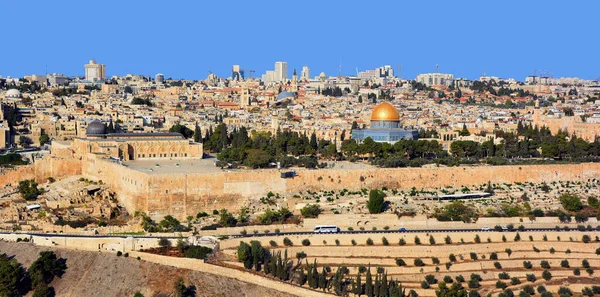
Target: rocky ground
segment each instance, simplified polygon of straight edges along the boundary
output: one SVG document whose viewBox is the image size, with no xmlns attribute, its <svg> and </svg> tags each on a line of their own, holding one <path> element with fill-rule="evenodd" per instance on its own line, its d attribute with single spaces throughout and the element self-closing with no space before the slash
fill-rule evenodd
<svg viewBox="0 0 600 297">
<path fill-rule="evenodd" d="M 131 258 L 118 257 L 114 254 L 54 249 L 58 257 L 67 258 L 67 270 L 61 279 L 56 279 L 50 284 L 55 288 L 56 296 L 85 296 L 94 297 L 117 296 L 133 296 L 138 290 L 146 296 L 173 296 L 175 282 L 179 276 L 184 278 L 186 285 L 194 285 L 196 289 L 196 296 L 249 296 L 281 296 L 285 297 L 290 296 L 277 291 L 232 279 L 212 275 L 200 272 L 155 264 Z M 0 241 L 0 252 L 14 257 L 20 263 L 27 267 L 38 257 L 39 252 L 49 248 L 39 247 L 29 243 L 10 243 Z"/>
</svg>

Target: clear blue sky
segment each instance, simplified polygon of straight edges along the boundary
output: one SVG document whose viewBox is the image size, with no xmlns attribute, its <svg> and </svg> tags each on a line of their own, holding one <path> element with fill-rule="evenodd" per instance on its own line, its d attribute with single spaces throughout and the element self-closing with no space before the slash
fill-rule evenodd
<svg viewBox="0 0 600 297">
<path fill-rule="evenodd" d="M 240 64 L 242 68 L 256 70 L 256 76 L 273 67 L 274 61 L 288 61 L 289 76 L 294 68 L 299 72 L 303 65 L 309 65 L 312 77 L 323 71 L 330 75 L 337 75 L 341 60 L 343 74 L 352 74 L 359 70 L 371 69 L 386 64 L 396 67 L 402 64 L 402 77 L 413 78 L 419 73 L 434 72 L 436 63 L 440 65 L 440 72 L 453 73 L 459 77 L 476 78 L 483 74 L 523 80 L 536 69 L 550 72 L 557 77 L 576 76 L 590 80 L 600 75 L 598 1 L 336 1 L 330 0 L 274 1 L 80 1 L 5 1 L 1 4 L 2 30 L 0 49 L 0 76 L 21 76 L 31 74 L 44 74 L 46 64 L 48 71 L 80 76 L 84 74 L 83 65 L 92 58 L 106 65 L 108 75 L 140 74 L 153 75 L 160 72 L 172 78 L 204 79 L 210 70 L 220 76 L 229 76 L 232 64 Z"/>
</svg>

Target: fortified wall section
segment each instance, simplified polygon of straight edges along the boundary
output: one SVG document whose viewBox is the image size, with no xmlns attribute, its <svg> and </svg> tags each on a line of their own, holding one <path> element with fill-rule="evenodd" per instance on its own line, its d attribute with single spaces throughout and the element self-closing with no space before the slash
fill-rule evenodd
<svg viewBox="0 0 600 297">
<path fill-rule="evenodd" d="M 562 180 L 586 180 L 600 177 L 600 164 L 593 163 L 556 165 L 448 167 L 442 168 L 415 168 L 344 170 L 335 169 L 313 170 L 299 170 L 296 178 L 282 179 L 278 170 L 258 170 L 231 172 L 185 174 L 181 173 L 159 174 L 134 170 L 110 161 L 97 159 L 91 154 L 83 166 L 84 174 L 103 181 L 114 188 L 120 195 L 120 199 L 131 213 L 138 209 L 155 218 L 170 214 L 182 219 L 201 211 L 209 212 L 215 209 L 237 209 L 244 204 L 247 198 L 264 196 L 269 190 L 278 193 L 293 193 L 309 190 L 354 190 L 386 187 L 399 189 L 443 187 L 448 186 L 467 186 L 482 185 L 489 181 L 495 183 L 535 182 Z"/>
<path fill-rule="evenodd" d="M 3 169 L 0 173 L 0 186 L 4 187 L 10 184 L 15 185 L 20 181 L 28 179 L 34 179 L 39 183 L 45 182 L 50 177 L 57 179 L 75 175 L 81 175 L 81 163 L 79 160 L 62 158 L 58 158 L 51 156 L 46 156 L 42 159 L 36 159 L 34 164 L 23 166 L 19 166 L 13 169 Z"/>
<path fill-rule="evenodd" d="M 308 170 L 298 170 L 296 178 L 280 179 L 280 172 L 274 169 L 210 173 L 180 173 L 160 174 L 135 170 L 109 160 L 97 158 L 95 154 L 89 154 L 81 160 L 70 158 L 45 157 L 31 165 L 8 170 L 0 174 L 0 185 L 15 184 L 21 180 L 34 178 L 39 182 L 44 182 L 49 176 L 58 179 L 73 175 L 82 175 L 97 180 L 101 180 L 116 191 L 122 204 L 132 213 L 138 210 L 146 212 L 155 219 L 170 214 L 182 219 L 201 211 L 209 212 L 215 209 L 237 209 L 245 203 L 247 198 L 260 197 L 271 191 L 278 193 L 295 193 L 308 190 L 356 190 L 386 187 L 399 189 L 444 187 L 449 186 L 466 186 L 481 185 L 490 181 L 494 183 L 535 182 L 562 180 L 586 180 L 600 177 L 600 163 L 550 165 L 506 166 L 485 166 L 429 168 L 365 169 L 350 170 L 334 169 Z"/>
<path fill-rule="evenodd" d="M 600 163 L 584 163 L 581 164 L 541 165 L 513 166 L 483 166 L 461 167 L 416 168 L 378 169 L 352 170 L 302 170 L 297 177 L 287 180 L 286 191 L 291 192 L 305 191 L 306 189 L 315 190 L 341 190 L 345 188 L 349 190 L 380 188 L 384 186 L 388 188 L 407 189 L 414 187 L 418 189 L 451 186 L 455 187 L 481 185 L 490 181 L 494 183 L 537 182 L 548 182 L 562 180 L 584 180 L 596 178 L 600 178 Z"/>
</svg>

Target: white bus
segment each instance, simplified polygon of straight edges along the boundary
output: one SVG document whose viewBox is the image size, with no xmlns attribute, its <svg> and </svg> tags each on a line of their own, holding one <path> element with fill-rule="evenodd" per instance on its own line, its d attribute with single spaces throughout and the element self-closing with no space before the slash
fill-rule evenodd
<svg viewBox="0 0 600 297">
<path fill-rule="evenodd" d="M 334 225 L 319 225 L 314 228 L 314 233 L 336 233 L 340 231 L 340 230 L 341 229 Z"/>
</svg>

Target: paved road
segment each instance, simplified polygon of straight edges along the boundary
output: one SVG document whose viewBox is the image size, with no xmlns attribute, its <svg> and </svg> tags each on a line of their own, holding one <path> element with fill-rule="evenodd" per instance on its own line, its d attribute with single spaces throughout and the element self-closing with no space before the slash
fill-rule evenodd
<svg viewBox="0 0 600 297">
<path fill-rule="evenodd" d="M 315 233 L 311 231 L 293 232 L 267 233 L 248 234 L 244 235 L 240 234 L 232 235 L 228 236 L 232 238 L 256 237 L 279 236 L 304 235 L 325 235 L 348 234 L 386 234 L 409 233 L 453 233 L 476 232 L 516 232 L 520 230 L 514 229 L 506 231 L 497 231 L 493 229 L 485 231 L 479 228 L 474 228 L 472 229 L 410 229 L 405 231 L 393 230 L 369 230 L 343 231 L 332 233 Z M 165 238 L 176 239 L 180 236 L 161 236 L 159 232 L 152 235 L 138 235 L 116 234 L 100 234 L 96 235 L 76 234 L 54 233 L 20 232 L 0 232 L 0 234 L 13 234 L 32 235 L 50 237 L 66 237 L 89 238 L 125 238 L 129 237 L 140 238 Z M 569 231 L 600 231 L 600 228 L 580 230 L 575 228 L 570 228 L 569 230 L 552 228 L 527 228 L 521 231 L 536 232 L 541 232 L 558 231 L 562 232 Z"/>
</svg>

